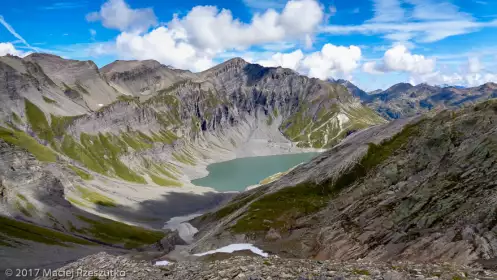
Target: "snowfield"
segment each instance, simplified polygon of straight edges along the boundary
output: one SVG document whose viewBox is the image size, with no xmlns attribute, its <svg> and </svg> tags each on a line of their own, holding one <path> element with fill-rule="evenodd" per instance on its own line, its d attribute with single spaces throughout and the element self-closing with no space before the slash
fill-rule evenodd
<svg viewBox="0 0 497 280">
<path fill-rule="evenodd" d="M 249 250 L 253 252 L 253 253 L 264 257 L 268 257 L 268 253 L 263 252 L 262 250 L 258 248 L 251 244 L 245 244 L 241 243 L 243 244 L 233 244 L 214 250 L 209 251 L 202 253 L 194 254 L 194 256 L 201 256 L 218 253 L 232 253 L 236 251 Z"/>
</svg>

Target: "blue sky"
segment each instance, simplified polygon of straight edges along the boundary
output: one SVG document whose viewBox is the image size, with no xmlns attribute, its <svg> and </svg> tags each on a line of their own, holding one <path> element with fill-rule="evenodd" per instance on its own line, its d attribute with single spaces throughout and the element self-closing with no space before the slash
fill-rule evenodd
<svg viewBox="0 0 497 280">
<path fill-rule="evenodd" d="M 306 75 L 323 79 L 336 78 L 350 79 L 366 90 L 388 87 L 397 82 L 464 85 L 473 86 L 492 81 L 497 82 L 497 0 L 323 0 L 268 0 L 264 1 L 248 0 L 217 1 L 115 0 L 100 1 L 80 0 L 19 0 L 1 4 L 0 16 L 0 56 L 8 53 L 21 56 L 34 52 L 48 52 L 68 58 L 95 61 L 100 67 L 117 59 L 154 59 L 172 67 L 200 71 L 232 57 L 239 56 L 251 62 L 269 66 L 285 66 Z"/>
</svg>

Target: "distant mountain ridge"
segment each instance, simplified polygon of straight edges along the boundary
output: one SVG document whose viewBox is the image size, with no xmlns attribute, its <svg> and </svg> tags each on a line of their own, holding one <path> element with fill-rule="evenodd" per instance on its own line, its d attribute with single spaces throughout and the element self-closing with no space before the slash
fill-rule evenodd
<svg viewBox="0 0 497 280">
<path fill-rule="evenodd" d="M 367 93 L 348 81 L 342 80 L 338 80 L 337 82 L 347 87 L 351 94 L 360 99 L 363 104 L 373 109 L 388 119 L 394 119 L 411 116 L 424 113 L 434 109 L 453 109 L 483 101 L 497 97 L 497 84 L 493 83 L 487 83 L 480 86 L 467 88 L 458 86 L 433 86 L 426 84 L 421 84 L 414 86 L 408 83 L 400 83 L 392 86 L 385 90 L 378 90 Z"/>
</svg>

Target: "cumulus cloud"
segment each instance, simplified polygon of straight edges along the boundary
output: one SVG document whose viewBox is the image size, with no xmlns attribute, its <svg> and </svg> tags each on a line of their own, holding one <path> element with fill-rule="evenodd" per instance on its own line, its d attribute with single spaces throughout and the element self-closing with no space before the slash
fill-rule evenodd
<svg viewBox="0 0 497 280">
<path fill-rule="evenodd" d="M 304 57 L 304 53 L 300 50 L 296 50 L 296 51 L 289 53 L 277 53 L 271 56 L 269 59 L 256 61 L 259 64 L 268 67 L 276 67 L 280 66 L 286 68 L 297 70 L 300 68 L 300 65 Z"/>
<path fill-rule="evenodd" d="M 436 72 L 423 75 L 412 76 L 410 80 L 413 84 L 425 83 L 437 85 L 443 85 L 447 84 L 452 85 L 458 85 L 472 87 L 481 85 L 485 83 L 492 82 L 497 82 L 497 74 L 491 73 L 468 73 L 464 74 L 458 73 L 447 73 Z"/>
<path fill-rule="evenodd" d="M 14 45 L 12 43 L 6 42 L 8 43 L 0 43 L 0 56 L 3 56 L 8 54 L 17 56 L 22 57 L 28 54 L 16 49 Z"/>
<path fill-rule="evenodd" d="M 157 21 L 151 9 L 132 9 L 122 0 L 109 0 L 101 6 L 100 12 L 91 13 L 87 17 L 88 21 L 100 20 L 105 27 L 118 29 L 122 31 L 115 41 L 115 50 L 119 57 L 129 59 L 155 59 L 163 63 L 179 68 L 201 71 L 214 64 L 214 60 L 219 56 L 229 51 L 244 51 L 256 45 L 263 48 L 283 42 L 290 45 L 299 40 L 312 44 L 312 38 L 317 27 L 322 21 L 324 15 L 322 6 L 315 0 L 296 0 L 288 1 L 280 11 L 269 9 L 262 13 L 255 13 L 250 22 L 246 23 L 234 17 L 230 11 L 225 9 L 220 10 L 213 6 L 196 6 L 183 16 L 175 15 L 169 23 L 151 30 L 147 31 L 150 26 L 154 25 Z M 273 59 L 278 59 L 293 66 L 289 61 L 293 59 L 285 55 L 277 56 Z"/>
<path fill-rule="evenodd" d="M 381 62 L 368 62 L 363 65 L 363 71 L 374 74 L 389 72 L 404 72 L 414 74 L 424 74 L 431 73 L 434 71 L 436 64 L 436 59 L 428 58 L 422 55 L 411 54 L 405 45 L 397 45 L 386 51 Z"/>
<path fill-rule="evenodd" d="M 116 49 L 118 54 L 123 58 L 144 60 L 145 59 L 154 59 L 159 61 L 164 64 L 183 69 L 190 69 L 194 71 L 198 71 L 203 70 L 213 65 L 212 56 L 208 54 L 203 54 L 191 45 L 183 41 L 185 37 L 184 33 L 169 29 L 165 27 L 159 27 L 149 33 L 142 35 L 124 32 L 119 35 L 116 41 Z"/>
<path fill-rule="evenodd" d="M 239 20 L 234 18 L 231 11 L 225 9 L 221 10 L 213 6 L 199 6 L 195 7 L 182 18 L 176 16 L 171 23 L 167 24 L 169 28 L 177 30 L 182 30 L 187 36 L 188 41 L 196 47 L 202 49 L 206 49 L 214 52 L 226 49 L 239 48 L 243 49 L 253 45 L 275 42 L 287 39 L 293 39 L 304 38 L 314 33 L 316 28 L 323 18 L 323 7 L 314 0 L 293 0 L 288 2 L 280 14 L 271 8 L 263 13 L 256 13 L 249 24 L 244 23 Z"/>
<path fill-rule="evenodd" d="M 101 21 L 103 25 L 108 28 L 117 29 L 121 31 L 135 31 L 142 32 L 157 24 L 157 19 L 154 12 L 151 8 L 137 9 L 131 9 L 129 5 L 122 0 L 109 0 L 101 6 L 100 11 L 87 14 L 86 19 L 91 22 L 97 21 Z"/>
<path fill-rule="evenodd" d="M 375 61 L 371 61 L 364 63 L 362 68 L 364 72 L 371 74 L 382 74 L 385 73 L 380 70 L 378 70 L 377 62 Z"/>
<path fill-rule="evenodd" d="M 470 86 L 468 87 L 478 86 L 485 83 L 492 82 L 497 82 L 497 74 L 495 73 L 487 72 L 483 65 L 477 57 L 470 57 L 465 65 L 467 67 L 462 70 L 457 72 L 450 72 L 450 70 L 440 71 L 433 71 L 435 72 L 419 75 L 415 75 L 411 76 L 411 83 L 415 84 L 424 83 L 439 85 L 446 84 L 455 85 Z"/>
<path fill-rule="evenodd" d="M 256 61 L 259 64 L 270 67 L 280 66 L 293 69 L 305 75 L 325 80 L 330 78 L 345 77 L 358 68 L 362 54 L 360 48 L 356 46 L 351 46 L 347 47 L 343 46 L 337 46 L 330 44 L 325 44 L 321 50 L 305 55 L 300 49 L 290 53 L 277 53 L 271 56 L 269 59 Z"/>
<path fill-rule="evenodd" d="M 360 47 L 354 46 L 347 47 L 341 46 L 337 46 L 330 44 L 325 44 L 321 51 L 313 53 L 305 57 L 302 63 L 303 72 L 309 76 L 324 79 L 345 75 L 349 74 L 358 67 L 362 55 Z"/>
</svg>

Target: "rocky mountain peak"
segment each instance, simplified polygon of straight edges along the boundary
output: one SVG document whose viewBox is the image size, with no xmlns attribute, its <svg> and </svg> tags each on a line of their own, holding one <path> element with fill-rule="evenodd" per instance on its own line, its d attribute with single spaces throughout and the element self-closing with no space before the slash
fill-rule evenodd
<svg viewBox="0 0 497 280">
<path fill-rule="evenodd" d="M 249 63 L 242 58 L 240 57 L 236 57 L 231 59 L 230 59 L 220 65 L 224 64 L 227 65 L 245 65 Z"/>
<path fill-rule="evenodd" d="M 103 74 L 110 74 L 118 72 L 128 72 L 146 68 L 147 69 L 155 69 L 161 67 L 167 67 L 155 60 L 142 60 L 144 61 L 136 60 L 117 60 L 107 65 L 106 65 L 100 69 Z"/>
<path fill-rule="evenodd" d="M 386 91 L 391 92 L 396 92 L 405 91 L 414 87 L 412 84 L 408 83 L 400 83 L 396 84 L 387 89 Z"/>
<path fill-rule="evenodd" d="M 35 59 L 54 59 L 65 60 L 61 57 L 53 54 L 46 53 L 42 53 L 36 52 L 30 54 L 25 57 L 26 60 Z"/>
<path fill-rule="evenodd" d="M 497 83 L 492 82 L 488 82 L 481 86 L 481 88 L 483 88 L 491 90 L 497 90 Z"/>
<path fill-rule="evenodd" d="M 214 74 L 215 75 L 224 72 L 228 71 L 232 72 L 233 71 L 238 72 L 245 68 L 245 67 L 250 64 L 241 58 L 237 57 L 226 61 L 200 73 L 203 76 L 209 76 Z"/>
</svg>

